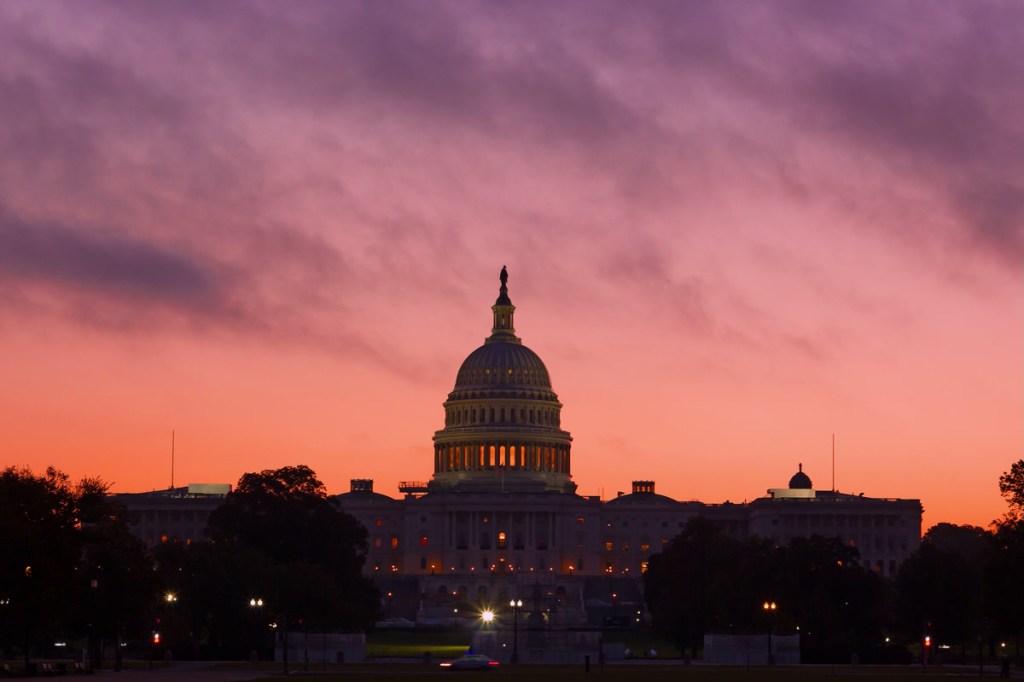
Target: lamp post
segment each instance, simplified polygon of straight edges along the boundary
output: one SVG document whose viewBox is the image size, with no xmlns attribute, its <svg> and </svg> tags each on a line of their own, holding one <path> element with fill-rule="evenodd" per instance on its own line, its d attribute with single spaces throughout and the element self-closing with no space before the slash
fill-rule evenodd
<svg viewBox="0 0 1024 682">
<path fill-rule="evenodd" d="M 263 600 L 259 597 L 253 597 L 248 602 L 253 618 L 251 619 L 254 624 L 253 630 L 254 634 L 253 648 L 252 648 L 250 657 L 254 663 L 259 660 L 259 634 L 260 630 L 259 623 L 263 605 Z"/>
<path fill-rule="evenodd" d="M 509 605 L 512 609 L 513 613 L 513 650 L 511 660 L 512 664 L 518 664 L 518 614 L 523 604 L 522 599 L 514 600 L 510 600 Z"/>
<path fill-rule="evenodd" d="M 774 665 L 775 659 L 772 645 L 773 625 L 774 615 L 778 605 L 773 601 L 766 601 L 761 605 L 768 618 L 768 665 Z"/>
</svg>

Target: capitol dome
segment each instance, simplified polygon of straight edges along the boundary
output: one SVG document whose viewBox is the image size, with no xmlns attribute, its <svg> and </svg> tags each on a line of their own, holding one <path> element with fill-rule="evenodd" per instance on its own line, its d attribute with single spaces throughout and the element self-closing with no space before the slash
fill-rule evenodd
<svg viewBox="0 0 1024 682">
<path fill-rule="evenodd" d="M 570 434 L 560 428 L 561 404 L 552 389 L 548 370 L 538 355 L 523 344 L 515 334 L 513 323 L 515 308 L 508 296 L 507 270 L 501 270 L 499 295 L 493 307 L 492 334 L 465 359 L 458 371 L 454 387 L 445 403 L 445 428 L 435 433 L 435 464 L 430 489 L 544 491 L 573 492 L 575 488 L 570 475 Z"/>
</svg>

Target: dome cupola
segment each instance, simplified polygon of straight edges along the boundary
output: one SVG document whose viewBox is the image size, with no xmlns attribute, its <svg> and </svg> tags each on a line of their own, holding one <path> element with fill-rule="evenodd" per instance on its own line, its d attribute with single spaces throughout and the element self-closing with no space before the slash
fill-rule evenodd
<svg viewBox="0 0 1024 682">
<path fill-rule="evenodd" d="M 789 482 L 789 489 L 812 489 L 813 487 L 812 482 L 808 475 L 802 471 L 802 462 L 798 466 L 798 472 L 792 476 Z"/>
<path fill-rule="evenodd" d="M 445 428 L 434 434 L 435 451 L 434 474 L 430 484 L 432 490 L 455 490 L 544 491 L 573 492 L 576 487 L 570 476 L 570 434 L 560 428 L 560 410 L 562 406 L 552 388 L 549 374 L 542 360 L 516 336 L 513 321 L 515 307 L 508 296 L 507 269 L 501 269 L 499 296 L 492 307 L 493 321 L 491 335 L 465 359 L 458 371 L 454 387 L 445 404 Z"/>
</svg>

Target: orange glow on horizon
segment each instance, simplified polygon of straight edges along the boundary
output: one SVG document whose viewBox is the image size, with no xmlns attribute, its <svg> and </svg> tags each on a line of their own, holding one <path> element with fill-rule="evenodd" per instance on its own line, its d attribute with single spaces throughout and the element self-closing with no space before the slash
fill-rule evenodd
<svg viewBox="0 0 1024 682">
<path fill-rule="evenodd" d="M 445 462 L 432 443 L 461 363 L 490 332 L 504 264 L 516 335 L 544 361 L 573 441 L 568 459 L 537 448 L 514 454 L 537 469 L 565 461 L 580 494 L 613 498 L 636 480 L 654 482 L 658 494 L 710 503 L 750 501 L 786 484 L 801 462 L 817 489 L 832 488 L 832 434 L 836 435 L 835 486 L 842 493 L 921 499 L 925 528 L 942 521 L 985 526 L 1005 512 L 997 478 L 1024 454 L 1024 246 L 1020 192 L 1022 68 L 1017 52 L 1020 3 L 952 3 L 940 12 L 848 2 L 839 13 L 774 2 L 753 21 L 709 3 L 609 4 L 595 13 L 588 3 L 423 4 L 399 2 L 400 12 L 357 3 L 293 3 L 287 17 L 254 2 L 244 12 L 197 13 L 187 4 L 0 3 L 0 100 L 7 134 L 0 140 L 0 464 L 103 478 L 119 493 L 171 486 L 171 432 L 175 433 L 174 483 L 236 483 L 243 473 L 302 463 L 314 469 L 331 493 L 346 492 L 351 479 L 373 479 L 375 491 L 397 498 L 401 482 L 425 481 Z M 482 450 L 462 455 L 481 466 L 512 454 Z M 668 40 L 650 39 L 655 26 L 691 26 Z"/>
</svg>

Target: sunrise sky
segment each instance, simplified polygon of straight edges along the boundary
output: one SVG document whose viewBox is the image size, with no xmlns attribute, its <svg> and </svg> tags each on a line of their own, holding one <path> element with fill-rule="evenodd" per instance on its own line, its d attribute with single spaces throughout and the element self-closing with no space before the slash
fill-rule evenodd
<svg viewBox="0 0 1024 682">
<path fill-rule="evenodd" d="M 837 489 L 871 496 L 921 498 L 927 527 L 940 521 L 985 525 L 1004 512 L 997 477 L 1024 454 L 1024 97 L 1024 2 L 825 2 L 50 2 L 6 0 L 0 11 L 0 463 L 103 477 L 121 492 L 169 486 L 171 431 L 176 430 L 176 482 L 235 482 L 243 472 L 304 462 L 338 493 L 355 477 L 375 478 L 376 490 L 397 496 L 398 481 L 430 478 L 434 433 L 460 363 L 488 335 L 501 265 L 507 265 L 518 334 L 548 365 L 573 442 L 573 474 L 581 493 L 613 496 L 637 478 L 653 478 L 664 495 L 710 502 L 750 500 L 786 483 L 801 462 L 818 488 L 831 488 L 831 433 L 837 434 Z"/>
</svg>

